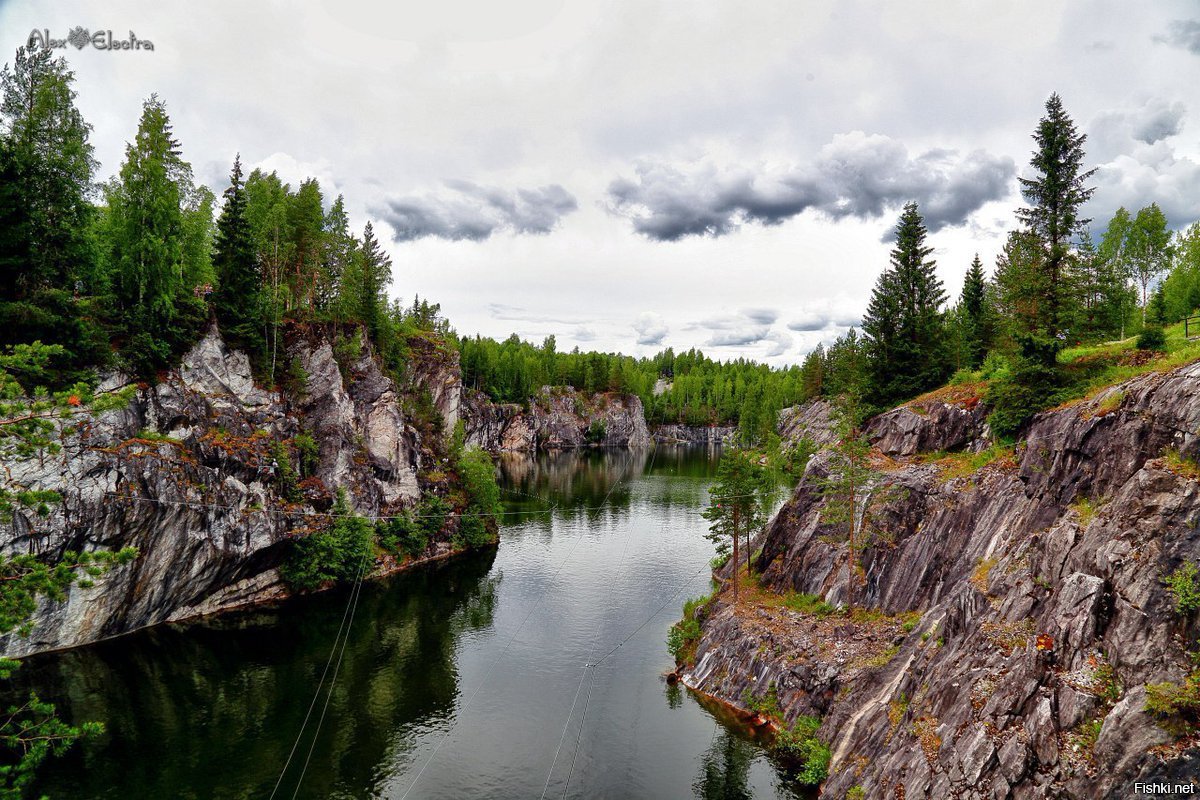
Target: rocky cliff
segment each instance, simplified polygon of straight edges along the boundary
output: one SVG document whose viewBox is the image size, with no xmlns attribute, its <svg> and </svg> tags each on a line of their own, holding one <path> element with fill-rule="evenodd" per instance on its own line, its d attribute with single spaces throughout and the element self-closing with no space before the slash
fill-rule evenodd
<svg viewBox="0 0 1200 800">
<path fill-rule="evenodd" d="M 667 444 L 706 445 L 731 445 L 737 440 L 738 430 L 736 425 L 712 426 L 669 424 L 655 426 L 651 434 L 655 442 Z"/>
<path fill-rule="evenodd" d="M 4 655 L 21 655 L 86 643 L 150 625 L 285 596 L 277 568 L 287 551 L 288 539 L 328 525 L 327 513 L 339 488 L 359 514 L 393 513 L 412 505 L 421 493 L 419 475 L 437 457 L 405 412 L 405 393 L 418 387 L 436 397 L 456 394 L 457 362 L 449 360 L 438 371 L 429 362 L 404 391 L 385 376 L 362 340 L 337 359 L 329 336 L 294 331 L 285 358 L 298 385 L 288 397 L 255 386 L 246 355 L 229 349 L 214 328 L 184 356 L 181 366 L 152 386 L 140 385 L 125 409 L 60 422 L 61 454 L 6 462 L 5 489 L 54 490 L 63 496 L 44 519 L 18 512 L 0 541 L 4 553 L 60 553 L 67 550 L 137 548 L 140 557 L 100 578 L 90 588 L 75 587 L 64 601 L 40 601 L 31 638 L 8 637 L 1 644 Z M 440 557 L 451 551 L 448 528 L 418 560 Z M 126 381 L 113 375 L 99 388 L 112 391 Z M 302 453 L 299 443 L 310 440 L 309 453 Z"/>
<path fill-rule="evenodd" d="M 463 399 L 462 410 L 467 442 L 493 452 L 508 451 L 531 451 L 541 449 L 569 449 L 589 446 L 643 448 L 652 444 L 641 401 L 637 396 L 614 393 L 583 394 L 569 388 L 543 387 L 530 401 L 527 408 L 514 404 L 494 404 L 482 393 L 470 392 Z"/>
<path fill-rule="evenodd" d="M 1122 798 L 1134 796 L 1134 781 L 1194 779 L 1200 766 L 1196 735 L 1196 612 L 1180 611 L 1164 580 L 1200 558 L 1200 364 L 1166 373 L 1144 375 L 1091 399 L 1038 416 L 1017 447 L 980 450 L 984 415 L 967 397 L 889 412 L 870 423 L 880 478 L 858 501 L 870 543 L 864 552 L 855 614 L 818 609 L 795 593 L 817 595 L 834 606 L 848 600 L 847 554 L 840 528 L 825 523 L 820 480 L 830 466 L 829 454 L 817 454 L 792 497 L 762 536 L 758 584 L 736 610 L 723 594 L 701 611 L 703 633 L 684 677 L 689 686 L 737 705 L 775 685 L 786 722 L 808 713 L 824 719 L 818 735 L 831 747 L 832 762 L 821 796 L 880 798 Z M 1147 684 L 1173 699 L 1163 715 L 1147 712 Z M 956 448 L 969 452 L 921 456 Z"/>
</svg>

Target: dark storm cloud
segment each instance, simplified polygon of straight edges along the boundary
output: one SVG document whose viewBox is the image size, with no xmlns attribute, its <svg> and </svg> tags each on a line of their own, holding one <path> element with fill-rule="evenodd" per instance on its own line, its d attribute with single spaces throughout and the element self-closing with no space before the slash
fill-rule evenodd
<svg viewBox="0 0 1200 800">
<path fill-rule="evenodd" d="M 1158 34 L 1153 37 L 1154 41 L 1185 49 L 1200 56 L 1200 20 L 1174 20 L 1169 23 L 1166 34 Z"/>
<path fill-rule="evenodd" d="M 910 200 L 918 200 L 930 231 L 964 223 L 969 215 L 985 203 L 1006 196 L 1016 170 L 1013 160 L 976 150 L 964 156 L 952 150 L 932 150 L 912 159 L 903 144 L 887 137 L 856 132 L 836 136 L 809 165 L 757 174 L 745 169 L 718 170 L 709 164 L 688 172 L 665 164 L 641 163 L 635 168 L 636 178 L 615 179 L 608 187 L 611 212 L 629 218 L 637 232 L 658 241 L 674 241 L 690 235 L 724 236 L 750 221 L 774 226 L 811 208 L 835 218 L 876 218 Z"/>
<path fill-rule="evenodd" d="M 577 209 L 578 205 L 575 197 L 558 184 L 538 188 L 513 190 L 484 186 L 464 181 L 446 181 L 449 195 L 426 195 L 389 199 L 377 212 L 394 230 L 394 240 L 398 242 L 434 237 L 455 241 L 465 240 L 482 241 L 499 231 L 509 231 L 519 234 L 544 234 L 552 231 L 561 218 Z"/>
</svg>

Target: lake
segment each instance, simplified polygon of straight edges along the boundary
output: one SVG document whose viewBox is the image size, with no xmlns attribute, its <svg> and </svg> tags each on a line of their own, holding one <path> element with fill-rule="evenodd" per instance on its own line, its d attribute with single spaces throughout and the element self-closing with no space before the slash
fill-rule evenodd
<svg viewBox="0 0 1200 800">
<path fill-rule="evenodd" d="M 504 457 L 500 463 L 505 502 L 499 549 L 365 584 L 357 598 L 349 588 L 186 625 L 164 626 L 76 650 L 30 658 L 16 675 L 18 689 L 34 688 L 70 721 L 104 720 L 107 731 L 44 765 L 36 790 L 57 798 L 358 798 L 790 798 L 811 796 L 793 788 L 756 742 L 680 687 L 669 687 L 662 676 L 673 667 L 664 639 L 685 598 L 708 592 L 711 547 L 701 513 L 717 464 L 713 450 L 661 447 L 647 452 L 614 451 Z M 332 693 L 316 688 L 336 670 Z"/>
</svg>

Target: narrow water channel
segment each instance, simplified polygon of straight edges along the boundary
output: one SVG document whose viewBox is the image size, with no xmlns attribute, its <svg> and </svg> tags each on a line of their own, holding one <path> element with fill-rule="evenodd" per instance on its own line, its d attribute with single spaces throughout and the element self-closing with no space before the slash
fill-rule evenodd
<svg viewBox="0 0 1200 800">
<path fill-rule="evenodd" d="M 759 747 L 686 692 L 661 679 L 672 664 L 664 640 L 684 598 L 706 592 L 711 551 L 700 512 L 716 468 L 715 453 L 661 447 L 653 453 L 612 452 L 505 458 L 501 465 L 507 505 L 499 550 L 364 586 L 319 734 L 312 740 L 327 695 L 321 695 L 284 773 L 351 597 L 346 591 L 297 600 L 280 607 L 147 631 L 78 650 L 31 659 L 18 673 L 19 688 L 34 688 L 71 720 L 103 719 L 108 731 L 47 765 L 36 791 L 58 798 L 268 798 L 314 798 L 800 798 Z"/>
</svg>

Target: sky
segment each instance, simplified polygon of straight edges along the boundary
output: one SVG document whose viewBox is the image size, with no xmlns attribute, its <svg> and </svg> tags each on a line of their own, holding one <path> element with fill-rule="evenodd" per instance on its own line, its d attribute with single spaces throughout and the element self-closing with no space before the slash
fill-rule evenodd
<svg viewBox="0 0 1200 800">
<path fill-rule="evenodd" d="M 1031 136 L 1053 91 L 1083 133 L 1096 192 L 1085 211 L 1097 233 L 1117 208 L 1159 203 L 1176 229 L 1200 218 L 1200 2 L 919 2 L 694 2 L 536 0 L 411 2 L 239 0 L 42 3 L 1 1 L 0 40 L 7 63 L 35 29 L 63 41 L 75 27 L 154 44 L 152 50 L 64 46 L 104 179 L 118 170 L 146 97 L 155 92 L 165 101 L 186 160 L 219 196 L 235 155 L 293 184 L 316 176 L 328 203 L 342 193 L 356 229 L 372 221 L 393 259 L 393 297 L 436 301 L 460 335 L 556 337 L 558 346 L 650 355 L 668 346 L 788 365 L 857 324 L 890 251 L 889 237 L 905 201 L 919 203 L 946 291 L 955 297 L 975 252 L 990 270 L 1022 203 L 1017 177 L 1030 175 Z"/>
</svg>

